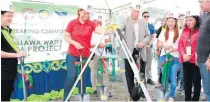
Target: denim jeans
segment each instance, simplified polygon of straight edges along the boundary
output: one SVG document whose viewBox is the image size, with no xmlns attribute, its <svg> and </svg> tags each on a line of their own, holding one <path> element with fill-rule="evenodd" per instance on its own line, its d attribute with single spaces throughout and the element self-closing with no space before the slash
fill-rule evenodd
<svg viewBox="0 0 210 102">
<path fill-rule="evenodd" d="M 169 73 L 169 78 L 171 87 L 170 88 L 170 97 L 174 98 L 176 89 L 177 80 L 176 79 L 177 73 L 179 66 L 178 58 L 176 57 L 174 57 L 174 59 L 171 63 Z M 160 57 L 160 63 L 164 63 L 162 62 L 166 61 L 166 55 L 164 55 Z M 163 73 L 163 68 L 161 65 L 161 69 Z"/>
<path fill-rule="evenodd" d="M 81 72 L 78 72 L 78 68 L 76 67 L 75 62 L 80 61 L 80 58 L 75 56 L 73 56 L 69 54 L 68 53 L 66 57 L 67 69 L 67 73 L 64 83 L 64 100 L 66 99 L 75 82 L 78 76 L 78 74 Z M 90 67 L 87 67 L 83 74 L 83 79 L 82 77 L 83 83 L 83 91 L 85 94 L 86 86 L 87 86 L 85 82 L 85 77 L 89 76 L 88 75 L 88 71 L 86 70 Z M 79 92 L 81 92 L 80 87 L 81 83 L 79 82 L 77 86 L 78 86 L 79 90 Z M 83 60 L 87 60 L 87 58 L 83 58 Z"/>
<path fill-rule="evenodd" d="M 201 78 L 203 83 L 204 93 L 205 93 L 207 97 L 207 101 L 210 101 L 210 72 L 207 71 L 206 67 L 207 66 L 203 64 L 205 63 L 199 63 Z"/>
</svg>

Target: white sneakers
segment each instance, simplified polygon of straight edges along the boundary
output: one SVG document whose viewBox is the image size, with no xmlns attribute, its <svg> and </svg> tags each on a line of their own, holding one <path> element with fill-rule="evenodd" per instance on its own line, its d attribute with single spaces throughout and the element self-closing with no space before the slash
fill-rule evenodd
<svg viewBox="0 0 210 102">
<path fill-rule="evenodd" d="M 201 101 L 206 101 L 207 99 L 206 95 L 203 93 L 201 95 L 201 99 L 200 97 Z"/>
<path fill-rule="evenodd" d="M 174 100 L 171 96 L 169 99 L 169 102 L 174 102 Z"/>
</svg>

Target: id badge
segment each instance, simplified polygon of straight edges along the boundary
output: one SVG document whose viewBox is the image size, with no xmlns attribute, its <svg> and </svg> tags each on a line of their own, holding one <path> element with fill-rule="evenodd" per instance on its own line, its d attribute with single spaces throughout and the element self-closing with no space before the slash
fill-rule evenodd
<svg viewBox="0 0 210 102">
<path fill-rule="evenodd" d="M 191 46 L 187 46 L 186 49 L 186 53 L 187 55 L 191 55 Z"/>
</svg>

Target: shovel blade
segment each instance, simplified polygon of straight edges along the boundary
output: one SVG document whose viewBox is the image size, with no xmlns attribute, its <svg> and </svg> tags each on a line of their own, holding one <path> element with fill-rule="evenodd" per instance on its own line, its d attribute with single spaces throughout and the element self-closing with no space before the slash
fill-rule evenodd
<svg viewBox="0 0 210 102">
<path fill-rule="evenodd" d="M 159 89 L 157 89 L 156 92 L 156 100 L 159 101 L 163 101 L 164 94 L 163 90 Z"/>
<path fill-rule="evenodd" d="M 163 100 L 168 101 L 170 96 L 170 91 L 167 91 L 164 96 Z"/>
<path fill-rule="evenodd" d="M 142 91 L 140 86 L 135 86 L 132 91 L 131 97 L 133 100 L 134 101 L 138 101 L 141 97 L 141 95 Z"/>
<path fill-rule="evenodd" d="M 108 86 L 103 86 L 101 87 L 97 87 L 97 92 L 99 97 L 100 95 L 100 100 L 102 101 L 106 101 L 108 99 L 109 95 Z"/>
<path fill-rule="evenodd" d="M 168 91 L 164 94 L 163 90 L 159 89 L 156 91 L 156 97 L 157 101 L 168 101 L 170 96 L 170 91 Z"/>
<path fill-rule="evenodd" d="M 88 94 L 80 94 L 73 96 L 75 97 L 75 101 L 90 101 L 90 95 Z"/>
</svg>

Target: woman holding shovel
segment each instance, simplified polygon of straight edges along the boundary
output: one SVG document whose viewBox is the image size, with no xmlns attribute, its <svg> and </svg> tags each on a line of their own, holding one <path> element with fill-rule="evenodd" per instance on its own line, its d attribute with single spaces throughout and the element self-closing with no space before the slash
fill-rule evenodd
<svg viewBox="0 0 210 102">
<path fill-rule="evenodd" d="M 97 34 L 101 34 L 105 31 L 99 26 L 95 26 L 97 25 L 92 21 L 88 18 L 90 18 L 90 14 L 93 9 L 89 9 L 93 7 L 89 7 L 92 5 L 85 5 L 79 9 L 78 12 L 78 18 L 74 19 L 75 20 L 70 21 L 66 29 L 64 38 L 69 44 L 68 53 L 66 58 L 67 66 L 67 75 L 65 79 L 64 86 L 64 100 L 67 98 L 68 94 L 73 86 L 76 80 L 78 72 L 77 73 L 77 68 L 75 64 L 75 62 L 81 61 L 80 60 L 80 55 L 81 54 L 83 60 L 87 60 L 90 54 L 91 43 L 91 39 L 93 31 L 97 33 Z M 86 76 L 87 78 L 87 70 L 86 70 L 83 75 L 83 81 Z M 85 92 L 86 85 L 87 84 L 83 83 L 83 92 Z M 80 52 L 81 53 L 79 54 L 78 52 Z"/>
<path fill-rule="evenodd" d="M 5 2 L 0 2 L 2 3 L 1 10 L 1 94 L 1 101 L 10 101 L 11 95 L 14 88 L 14 83 L 17 76 L 17 70 L 18 62 L 18 58 L 25 56 L 25 52 L 21 51 L 18 50 L 17 41 L 14 35 L 14 31 L 8 26 L 11 24 L 14 14 L 14 10 L 12 9 L 12 5 L 10 2 L 4 1 Z"/>
<path fill-rule="evenodd" d="M 158 47 L 162 49 L 160 56 L 160 61 L 161 65 L 160 66 L 162 70 L 162 73 L 164 73 L 163 71 L 165 67 L 163 67 L 163 64 L 169 60 L 171 60 L 169 66 L 167 66 L 169 70 L 169 71 L 165 73 L 167 73 L 169 74 L 165 77 L 169 77 L 169 80 L 165 79 L 166 83 L 170 80 L 170 86 L 171 84 L 170 90 L 169 101 L 173 101 L 175 96 L 176 84 L 176 78 L 177 72 L 179 65 L 178 59 L 179 55 L 177 49 L 178 45 L 179 33 L 177 21 L 178 17 L 179 16 L 174 13 L 168 13 L 166 18 L 166 27 L 165 31 L 162 31 L 158 39 L 159 40 L 158 45 Z M 172 59 L 167 59 L 168 55 L 172 56 Z M 167 87 L 167 86 L 163 88 L 166 88 L 166 89 L 163 90 L 167 90 Z M 161 76 L 164 77 L 164 75 Z"/>
<path fill-rule="evenodd" d="M 186 24 L 184 29 L 181 35 L 178 46 L 178 50 L 180 55 L 179 59 L 181 63 L 182 61 L 184 73 L 184 79 L 185 89 L 184 87 L 185 93 L 185 101 L 199 101 L 200 94 L 201 90 L 201 77 L 199 68 L 197 64 L 196 51 L 197 41 L 199 33 L 199 29 L 201 21 L 199 16 L 200 15 L 192 12 L 189 13 L 189 11 L 186 16 Z M 194 93 L 192 98 L 192 96 L 192 86 L 194 86 Z"/>
</svg>

